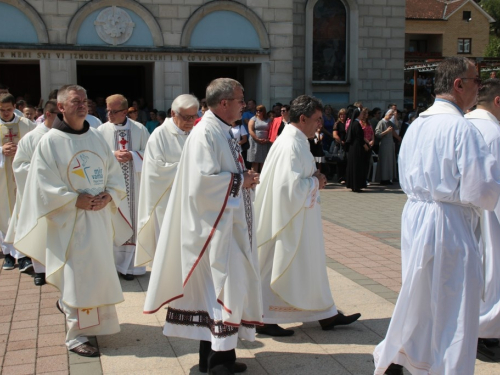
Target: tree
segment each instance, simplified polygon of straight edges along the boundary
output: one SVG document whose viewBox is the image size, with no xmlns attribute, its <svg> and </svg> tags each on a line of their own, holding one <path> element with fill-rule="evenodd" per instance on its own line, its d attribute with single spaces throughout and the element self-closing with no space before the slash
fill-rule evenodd
<svg viewBox="0 0 500 375">
<path fill-rule="evenodd" d="M 500 35 L 500 1 L 498 0 L 480 0 L 478 3 L 489 15 L 495 19 L 495 23 L 491 23 L 491 30 L 496 36 Z"/>
<path fill-rule="evenodd" d="M 484 56 L 487 57 L 500 57 L 500 37 L 494 35 L 490 35 L 490 38 L 489 43 L 485 51 Z"/>
</svg>

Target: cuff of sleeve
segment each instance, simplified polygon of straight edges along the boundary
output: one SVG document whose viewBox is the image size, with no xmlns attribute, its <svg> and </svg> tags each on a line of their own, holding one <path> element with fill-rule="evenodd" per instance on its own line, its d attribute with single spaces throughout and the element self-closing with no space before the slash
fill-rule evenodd
<svg viewBox="0 0 500 375">
<path fill-rule="evenodd" d="M 308 208 L 312 208 L 316 204 L 319 188 L 319 181 L 316 177 L 312 177 L 308 180 L 310 181 L 310 185 L 308 195 L 306 199 L 304 207 Z"/>
<path fill-rule="evenodd" d="M 4 148 L 0 146 L 0 168 L 4 168 L 4 156 L 2 151 L 3 149 Z"/>
</svg>

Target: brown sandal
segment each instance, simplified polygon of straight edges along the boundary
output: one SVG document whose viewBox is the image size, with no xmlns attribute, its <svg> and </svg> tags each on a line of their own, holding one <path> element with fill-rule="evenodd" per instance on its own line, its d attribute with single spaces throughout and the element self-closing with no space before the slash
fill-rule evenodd
<svg viewBox="0 0 500 375">
<path fill-rule="evenodd" d="M 82 344 L 72 349 L 69 350 L 81 356 L 88 357 L 96 357 L 100 355 L 98 349 L 92 346 L 91 346 L 89 342 Z"/>
</svg>

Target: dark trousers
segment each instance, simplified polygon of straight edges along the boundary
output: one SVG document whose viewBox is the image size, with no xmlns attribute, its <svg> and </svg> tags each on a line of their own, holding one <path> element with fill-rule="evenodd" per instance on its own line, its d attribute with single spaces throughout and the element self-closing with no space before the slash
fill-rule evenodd
<svg viewBox="0 0 500 375">
<path fill-rule="evenodd" d="M 199 363 L 200 367 L 205 367 L 211 369 L 219 365 L 228 365 L 233 366 L 236 360 L 235 349 L 227 351 L 213 351 L 211 348 L 211 342 L 207 341 L 200 341 L 199 356 Z"/>
</svg>

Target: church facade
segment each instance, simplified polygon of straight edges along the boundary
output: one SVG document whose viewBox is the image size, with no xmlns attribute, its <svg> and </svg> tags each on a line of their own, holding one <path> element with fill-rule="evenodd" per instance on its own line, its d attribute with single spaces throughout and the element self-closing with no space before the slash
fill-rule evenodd
<svg viewBox="0 0 500 375">
<path fill-rule="evenodd" d="M 101 0 L 83 1 L 67 0 L 0 0 L 0 82 L 7 84 L 15 95 L 46 99 L 50 90 L 75 81 L 86 88 L 90 98 L 120 93 L 131 99 L 141 98 L 158 109 L 167 109 L 178 94 L 192 93 L 202 99 L 206 85 L 211 79 L 224 76 L 238 79 L 245 86 L 245 97 L 269 106 L 276 102 L 287 103 L 299 94 L 314 95 L 338 108 L 359 99 L 367 107 L 386 107 L 389 102 L 403 103 L 405 31 L 405 0 Z"/>
</svg>

